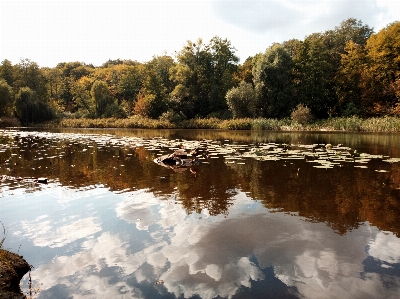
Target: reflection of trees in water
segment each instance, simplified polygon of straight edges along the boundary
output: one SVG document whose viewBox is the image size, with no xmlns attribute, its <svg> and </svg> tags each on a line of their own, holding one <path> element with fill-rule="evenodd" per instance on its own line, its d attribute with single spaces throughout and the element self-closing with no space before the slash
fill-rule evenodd
<svg viewBox="0 0 400 299">
<path fill-rule="evenodd" d="M 237 185 L 236 179 L 234 173 L 228 169 L 222 159 L 215 159 L 214 163 L 200 165 L 196 167 L 196 176 L 187 174 L 179 176 L 175 176 L 177 188 L 179 192 L 179 199 L 187 212 L 188 213 L 195 212 L 200 213 L 203 209 L 207 209 L 210 215 L 227 214 L 229 208 L 233 203 L 234 199 L 233 198 L 237 193 L 236 189 Z"/>
<path fill-rule="evenodd" d="M 344 167 L 338 167 L 331 169 L 321 169 L 313 168 L 311 164 L 304 161 L 288 162 L 283 161 L 275 162 L 259 162 L 250 160 L 244 165 L 235 165 L 238 176 L 243 177 L 242 191 L 249 192 L 251 197 L 262 201 L 265 207 L 272 209 L 277 209 L 289 212 L 293 212 L 305 217 L 310 221 L 324 222 L 340 234 L 344 234 L 349 230 L 359 227 L 363 222 L 367 221 L 383 230 L 391 231 L 400 236 L 400 193 L 398 189 L 399 172 L 400 168 L 398 164 L 390 164 L 377 161 L 371 161 L 366 169 L 354 168 L 354 163 L 344 164 Z M 389 172 L 378 173 L 374 170 L 386 168 Z"/>
<path fill-rule="evenodd" d="M 343 167 L 336 167 L 332 169 L 317 169 L 303 160 L 294 160 L 270 162 L 246 159 L 244 164 L 226 164 L 223 158 L 209 159 L 210 164 L 201 164 L 178 173 L 158 165 L 152 161 L 161 152 L 155 151 L 151 152 L 140 146 L 102 144 L 89 140 L 53 140 L 33 137 L 19 139 L 2 154 L 0 173 L 17 177 L 46 177 L 50 180 L 58 180 L 62 185 L 79 188 L 102 184 L 114 191 L 128 191 L 144 189 L 154 193 L 159 198 L 173 198 L 182 205 L 187 213 L 199 213 L 205 209 L 212 215 L 227 214 L 238 190 L 248 193 L 251 198 L 261 200 L 266 208 L 298 213 L 310 221 L 324 222 L 339 233 L 343 234 L 367 221 L 383 230 L 391 231 L 400 236 L 400 190 L 396 189 L 400 187 L 400 163 L 383 163 L 378 160 L 372 160 L 366 169 L 354 168 L 354 163 L 345 163 Z M 299 141 L 307 140 L 307 133 L 302 134 L 298 133 Z M 282 139 L 287 138 L 294 135 L 282 133 Z M 374 171 L 381 169 L 389 170 L 381 173 Z M 23 183 L 16 181 L 9 184 L 17 185 Z M 4 164 L 12 153 L 11 160 Z M 4 144 L 12 141 L 3 139 Z"/>
</svg>

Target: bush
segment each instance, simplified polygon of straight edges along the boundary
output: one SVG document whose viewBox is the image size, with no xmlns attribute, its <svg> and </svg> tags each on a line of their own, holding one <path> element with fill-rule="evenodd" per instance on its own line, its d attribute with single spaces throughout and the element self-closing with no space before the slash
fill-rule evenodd
<svg viewBox="0 0 400 299">
<path fill-rule="evenodd" d="M 239 86 L 231 89 L 227 92 L 226 97 L 227 104 L 231 113 L 232 111 L 233 118 L 240 118 L 253 117 L 255 113 L 255 105 L 256 95 L 253 87 L 251 83 L 249 83 L 242 81 Z"/>
<path fill-rule="evenodd" d="M 303 105 L 304 104 L 300 104 L 292 111 L 291 115 L 291 119 L 296 122 L 302 125 L 304 125 L 309 124 L 313 119 L 313 115 L 312 117 L 311 111 L 308 107 Z"/>
<path fill-rule="evenodd" d="M 221 126 L 222 129 L 233 130 L 251 130 L 252 128 L 252 119 L 248 118 L 242 118 L 240 119 L 226 120 L 222 122 L 220 126 Z"/>
</svg>

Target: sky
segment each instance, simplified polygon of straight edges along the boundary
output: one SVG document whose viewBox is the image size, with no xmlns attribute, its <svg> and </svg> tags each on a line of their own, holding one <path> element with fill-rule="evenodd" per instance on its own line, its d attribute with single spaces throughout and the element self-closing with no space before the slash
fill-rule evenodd
<svg viewBox="0 0 400 299">
<path fill-rule="evenodd" d="M 201 0 L 161 0 L 99 1 L 91 0 L 69 1 L 38 1 L 0 0 L 0 61 L 7 59 L 16 65 L 22 59 L 29 59 L 42 67 L 54 67 L 61 62 L 72 62 L 77 61 L 98 66 L 111 59 L 128 59 L 144 62 L 151 60 L 153 56 L 168 55 L 174 57 L 188 41 L 195 41 L 200 37 L 206 44 L 215 36 L 228 39 L 236 50 L 236 54 L 242 63 L 248 57 L 264 51 L 275 42 L 281 42 L 294 38 L 302 40 L 310 34 L 332 29 L 348 18 L 354 18 L 373 28 L 376 33 L 394 21 L 400 21 L 400 0 Z"/>
</svg>

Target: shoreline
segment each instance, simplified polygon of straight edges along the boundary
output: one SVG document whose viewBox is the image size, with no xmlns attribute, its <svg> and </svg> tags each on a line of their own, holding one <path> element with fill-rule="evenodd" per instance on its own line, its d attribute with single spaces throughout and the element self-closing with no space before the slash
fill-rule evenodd
<svg viewBox="0 0 400 299">
<path fill-rule="evenodd" d="M 219 130 L 243 130 L 266 131 L 313 131 L 336 132 L 400 132 L 400 116 L 390 116 L 363 118 L 355 116 L 347 117 L 341 117 L 317 120 L 309 122 L 299 122 L 288 118 L 282 119 L 252 118 L 230 119 L 223 120 L 216 118 L 192 119 L 175 122 L 168 120 L 146 118 L 136 115 L 126 118 L 65 118 L 50 122 L 22 125 L 15 119 L 12 121 L 0 118 L 0 128 L 16 128 L 29 127 L 54 128 L 81 129 L 85 128 L 92 129 L 98 128 L 99 129 L 196 129 Z"/>
<path fill-rule="evenodd" d="M 30 271 L 31 267 L 23 257 L 17 254 L 4 249 L 0 249 L 0 298 L 21 299 L 26 297 L 22 292 L 20 288 L 20 282 L 24 275 Z"/>
</svg>

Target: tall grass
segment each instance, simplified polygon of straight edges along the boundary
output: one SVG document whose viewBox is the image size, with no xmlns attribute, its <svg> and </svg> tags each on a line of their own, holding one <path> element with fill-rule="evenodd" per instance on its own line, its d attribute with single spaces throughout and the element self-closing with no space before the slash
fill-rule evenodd
<svg viewBox="0 0 400 299">
<path fill-rule="evenodd" d="M 333 118 L 322 121 L 319 126 L 324 128 L 327 130 L 341 131 L 345 131 L 382 132 L 400 132 L 400 118 L 392 116 L 379 117 L 375 117 L 364 119 L 359 117 L 353 116 L 349 117 Z"/>
<path fill-rule="evenodd" d="M 253 119 L 249 118 L 222 120 L 217 118 L 199 119 L 184 120 L 180 122 L 174 123 L 164 119 L 150 119 L 135 115 L 131 117 L 123 119 L 111 118 L 91 119 L 87 118 L 75 119 L 64 119 L 59 122 L 58 127 L 79 128 L 133 128 L 156 129 L 172 129 L 176 128 L 189 129 L 212 129 L 235 130 L 264 130 L 287 131 L 345 131 L 396 132 L 400 132 L 400 118 L 393 116 L 369 118 L 365 119 L 356 116 L 348 117 L 331 118 L 323 120 L 317 120 L 311 123 L 303 124 L 289 118 L 281 119 L 273 119 L 261 118 Z"/>
<path fill-rule="evenodd" d="M 135 115 L 134 117 L 120 119 L 116 118 L 104 118 L 92 119 L 88 118 L 74 119 L 64 119 L 60 121 L 59 126 L 61 127 L 74 128 L 136 128 L 159 129 L 166 129 L 175 128 L 175 125 L 165 120 L 157 120 L 143 117 Z"/>
<path fill-rule="evenodd" d="M 20 121 L 19 123 L 18 119 L 9 117 L 0 117 L 0 127 L 19 127 L 20 125 Z"/>
<path fill-rule="evenodd" d="M 3 228 L 3 238 L 0 239 L 0 249 L 2 249 L 4 241 L 5 241 L 6 237 L 6 232 L 4 224 L 0 221 L 0 223 Z"/>
</svg>

